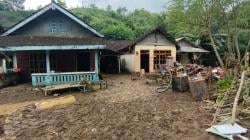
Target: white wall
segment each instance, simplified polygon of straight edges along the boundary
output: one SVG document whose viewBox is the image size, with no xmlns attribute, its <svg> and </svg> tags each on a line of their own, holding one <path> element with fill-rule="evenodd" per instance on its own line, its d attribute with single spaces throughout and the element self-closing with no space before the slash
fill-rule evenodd
<svg viewBox="0 0 250 140">
<path fill-rule="evenodd" d="M 121 55 L 121 63 L 122 69 L 124 69 L 128 71 L 129 72 L 139 72 L 141 71 L 140 66 L 141 61 L 140 58 L 140 51 L 143 50 L 149 50 L 149 72 L 154 72 L 154 51 L 157 50 L 170 50 L 171 52 L 171 56 L 173 57 L 173 61 L 176 61 L 176 47 L 174 46 L 160 46 L 142 45 L 137 45 L 136 44 L 134 53 L 130 54 Z"/>
<path fill-rule="evenodd" d="M 126 55 L 121 55 L 121 68 L 127 71 L 132 73 L 133 71 L 134 73 L 134 54 L 124 54 Z"/>
<path fill-rule="evenodd" d="M 134 67 L 134 71 L 136 72 L 140 72 L 140 62 L 141 64 L 140 55 L 140 51 L 143 50 L 149 50 L 149 72 L 154 72 L 154 51 L 157 50 L 170 50 L 171 52 L 171 57 L 173 57 L 173 60 L 175 63 L 176 59 L 176 47 L 172 45 L 171 47 L 171 45 L 167 46 L 159 46 L 143 45 L 136 45 L 135 48 L 135 54 L 138 53 L 138 55 L 135 55 Z"/>
</svg>

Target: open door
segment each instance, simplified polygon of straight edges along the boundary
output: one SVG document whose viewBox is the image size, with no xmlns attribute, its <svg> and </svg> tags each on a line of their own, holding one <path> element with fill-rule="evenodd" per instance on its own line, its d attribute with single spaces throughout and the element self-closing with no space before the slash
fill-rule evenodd
<svg viewBox="0 0 250 140">
<path fill-rule="evenodd" d="M 146 70 L 144 71 L 148 73 L 149 71 L 149 50 L 141 50 L 140 55 L 140 61 L 141 59 L 140 63 L 141 61 L 140 68 Z"/>
<path fill-rule="evenodd" d="M 82 53 L 77 53 L 77 71 L 90 71 L 90 53 L 88 52 L 80 52 Z"/>
</svg>

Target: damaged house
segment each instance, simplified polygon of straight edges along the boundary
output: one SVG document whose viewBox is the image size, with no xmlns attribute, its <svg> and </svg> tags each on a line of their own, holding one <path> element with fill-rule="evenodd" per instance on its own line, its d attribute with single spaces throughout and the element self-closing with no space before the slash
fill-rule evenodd
<svg viewBox="0 0 250 140">
<path fill-rule="evenodd" d="M 3 52 L 12 58 L 11 64 L 7 64 L 4 58 L 3 61 L 2 66 L 5 73 L 13 69 L 21 69 L 21 79 L 24 81 L 32 81 L 32 85 L 35 86 L 67 83 L 74 82 L 78 82 L 83 79 L 95 82 L 99 80 L 99 61 L 100 51 L 106 47 L 105 42 L 103 39 L 103 35 L 98 32 L 93 28 L 64 8 L 53 2 L 51 3 L 15 25 L 2 34 L 0 38 L 0 51 Z"/>
<path fill-rule="evenodd" d="M 167 59 L 171 59 L 172 61 L 176 61 L 176 53 L 179 48 L 174 38 L 163 29 L 159 27 L 149 32 L 148 32 L 127 44 L 126 46 L 122 46 L 119 48 L 119 52 L 123 54 L 120 57 L 121 65 L 122 69 L 123 69 L 129 72 L 139 72 L 143 69 L 146 73 L 150 73 L 155 72 L 157 65 L 162 64 L 166 64 Z"/>
<path fill-rule="evenodd" d="M 141 72 L 142 69 L 147 73 L 151 73 L 155 71 L 160 64 L 165 64 L 169 61 L 173 62 L 178 61 L 184 63 L 190 63 L 189 55 L 195 53 L 201 53 L 208 52 L 183 39 L 179 39 L 175 40 L 172 36 L 163 29 L 159 27 L 146 33 L 132 41 L 120 40 L 122 41 L 107 41 L 102 38 L 105 37 L 92 27 L 64 8 L 53 2 L 11 27 L 2 34 L 0 38 L 0 50 L 6 57 L 1 59 L 0 65 L 0 73 L 8 73 L 12 71 L 19 71 L 21 76 L 21 81 L 25 82 L 32 81 L 32 86 L 43 86 L 57 84 L 61 84 L 78 82 L 82 80 L 87 80 L 93 82 L 99 81 L 100 72 L 105 73 L 118 73 L 122 71 L 135 72 Z"/>
<path fill-rule="evenodd" d="M 200 63 L 199 61 L 199 57 L 203 54 L 205 53 L 209 53 L 209 51 L 205 50 L 198 46 L 193 43 L 184 37 L 176 39 L 176 41 L 178 45 L 180 48 L 181 49 L 177 51 L 177 61 L 183 64 Z"/>
</svg>

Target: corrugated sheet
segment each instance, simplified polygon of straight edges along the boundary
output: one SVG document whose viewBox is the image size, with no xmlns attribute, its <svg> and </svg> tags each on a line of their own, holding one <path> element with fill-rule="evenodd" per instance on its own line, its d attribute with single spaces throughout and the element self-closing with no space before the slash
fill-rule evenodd
<svg viewBox="0 0 250 140">
<path fill-rule="evenodd" d="M 194 52 L 199 53 L 205 53 L 210 52 L 201 48 L 188 47 L 182 46 L 181 46 L 179 51 L 177 52 L 188 52 L 186 53 L 191 52 L 193 52 L 196 53 Z"/>
</svg>

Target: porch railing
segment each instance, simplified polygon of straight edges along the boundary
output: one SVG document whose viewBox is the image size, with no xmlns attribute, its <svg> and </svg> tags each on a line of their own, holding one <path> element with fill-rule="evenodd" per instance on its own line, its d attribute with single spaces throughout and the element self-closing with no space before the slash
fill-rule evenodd
<svg viewBox="0 0 250 140">
<path fill-rule="evenodd" d="M 91 82 L 97 82 L 99 79 L 98 74 L 95 72 L 68 72 L 66 73 L 34 73 L 31 75 L 32 79 L 32 85 L 35 86 L 55 85 L 58 84 L 75 83 L 79 82 L 82 80 L 87 80 Z"/>
</svg>

